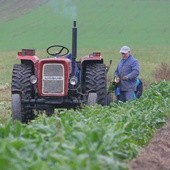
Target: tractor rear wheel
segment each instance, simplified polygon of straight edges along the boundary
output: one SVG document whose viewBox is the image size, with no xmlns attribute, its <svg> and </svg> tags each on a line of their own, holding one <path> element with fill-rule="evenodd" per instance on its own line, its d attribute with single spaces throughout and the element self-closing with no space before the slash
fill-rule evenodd
<svg viewBox="0 0 170 170">
<path fill-rule="evenodd" d="M 11 87 L 12 93 L 12 117 L 14 120 L 18 120 L 22 122 L 22 123 L 26 123 L 30 120 L 34 118 L 34 116 L 33 109 L 29 108 L 26 108 L 22 102 L 21 101 L 25 99 L 31 99 L 34 94 L 33 91 L 33 86 L 30 81 L 30 78 L 33 73 L 31 65 L 20 64 L 16 64 L 15 66 L 14 64 L 12 75 L 12 89 Z"/>
<path fill-rule="evenodd" d="M 106 105 L 107 103 L 107 89 L 106 91 L 107 86 L 106 69 L 105 65 L 101 63 L 92 63 L 94 64 L 89 64 L 86 66 L 85 79 L 85 92 L 88 93 L 92 92 L 97 93 L 97 103 L 102 105 Z"/>
</svg>

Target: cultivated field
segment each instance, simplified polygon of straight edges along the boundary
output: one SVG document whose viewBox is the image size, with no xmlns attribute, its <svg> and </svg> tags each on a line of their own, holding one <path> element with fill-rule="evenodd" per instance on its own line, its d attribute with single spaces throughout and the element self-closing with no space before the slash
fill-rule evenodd
<svg viewBox="0 0 170 170">
<path fill-rule="evenodd" d="M 88 0 L 84 1 L 72 0 L 29 0 L 25 1 L 19 0 L 12 1 L 8 0 L 0 0 L 0 108 L 0 169 L 7 170 L 35 170 L 39 169 L 43 170 L 64 169 L 70 170 L 87 169 L 96 170 L 111 169 L 115 170 L 128 169 L 130 161 L 136 157 L 141 148 L 148 144 L 157 129 L 163 126 L 170 115 L 169 109 L 170 107 L 170 82 L 163 81 L 157 84 L 153 84 L 155 80 L 152 73 L 162 63 L 170 64 L 170 9 L 170 0 L 109 0 L 105 1 L 99 0 Z M 78 58 L 96 51 L 100 51 L 104 57 L 106 65 L 111 58 L 113 62 L 108 75 L 108 81 L 112 80 L 112 75 L 120 58 L 119 50 L 122 45 L 129 45 L 135 57 L 139 60 L 141 67 L 141 77 L 145 85 L 151 85 L 144 93 L 141 99 L 124 104 L 120 103 L 114 103 L 108 107 L 95 106 L 95 107 L 86 107 L 81 110 L 73 111 L 74 110 L 58 112 L 56 109 L 56 115 L 48 118 L 43 115 L 28 125 L 22 125 L 19 123 L 13 124 L 10 119 L 11 110 L 10 101 L 10 97 L 11 75 L 13 64 L 20 62 L 16 60 L 17 51 L 23 48 L 33 48 L 37 50 L 36 54 L 41 58 L 47 57 L 46 48 L 53 44 L 61 44 L 71 49 L 71 29 L 73 20 L 77 20 L 78 32 Z M 138 167 L 134 162 L 134 168 Z"/>
</svg>

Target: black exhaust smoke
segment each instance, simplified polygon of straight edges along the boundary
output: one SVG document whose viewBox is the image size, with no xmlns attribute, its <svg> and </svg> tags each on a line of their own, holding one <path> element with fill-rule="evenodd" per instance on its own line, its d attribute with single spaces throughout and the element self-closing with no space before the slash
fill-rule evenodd
<svg viewBox="0 0 170 170">
<path fill-rule="evenodd" d="M 76 74 L 75 73 L 75 65 L 77 54 L 77 32 L 76 21 L 73 21 L 72 36 L 72 75 Z"/>
</svg>

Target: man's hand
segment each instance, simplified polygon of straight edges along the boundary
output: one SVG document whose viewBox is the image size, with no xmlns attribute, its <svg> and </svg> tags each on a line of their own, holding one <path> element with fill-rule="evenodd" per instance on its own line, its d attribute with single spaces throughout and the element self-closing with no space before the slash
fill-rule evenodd
<svg viewBox="0 0 170 170">
<path fill-rule="evenodd" d="M 119 83 L 120 82 L 120 78 L 119 77 L 115 77 L 114 80 L 115 83 Z"/>
<path fill-rule="evenodd" d="M 123 78 L 122 76 L 122 80 L 128 80 L 128 76 L 124 76 Z"/>
</svg>

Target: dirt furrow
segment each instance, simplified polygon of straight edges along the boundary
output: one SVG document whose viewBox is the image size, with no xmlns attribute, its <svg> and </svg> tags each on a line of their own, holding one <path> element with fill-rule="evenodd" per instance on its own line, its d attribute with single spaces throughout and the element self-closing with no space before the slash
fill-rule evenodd
<svg viewBox="0 0 170 170">
<path fill-rule="evenodd" d="M 169 119 L 164 127 L 163 127 L 159 130 L 157 132 L 153 138 L 148 146 L 142 150 L 137 158 L 133 160 L 131 164 L 129 169 L 134 170 L 170 170 L 170 119 Z"/>
</svg>

